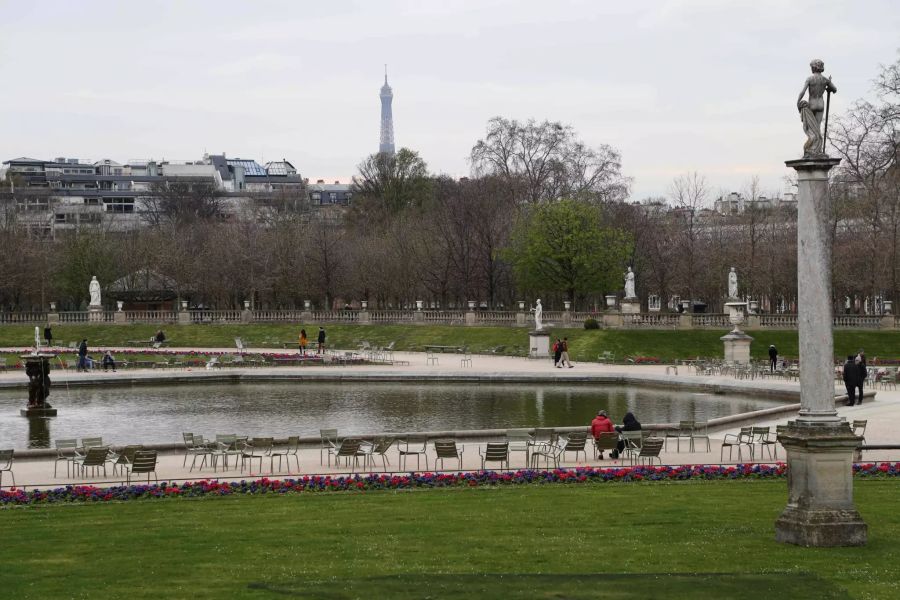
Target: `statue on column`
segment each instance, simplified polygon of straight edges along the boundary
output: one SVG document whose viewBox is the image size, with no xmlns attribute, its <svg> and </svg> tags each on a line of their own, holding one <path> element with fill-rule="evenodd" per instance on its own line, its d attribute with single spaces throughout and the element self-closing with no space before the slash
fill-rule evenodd
<svg viewBox="0 0 900 600">
<path fill-rule="evenodd" d="M 728 275 L 728 298 L 738 298 L 738 280 L 736 272 L 734 267 L 731 267 L 730 271 Z"/>
<path fill-rule="evenodd" d="M 629 266 L 627 272 L 625 275 L 625 298 L 628 299 L 636 298 L 635 287 L 635 276 L 632 270 Z"/>
<path fill-rule="evenodd" d="M 836 93 L 836 88 L 829 77 L 822 75 L 824 68 L 823 60 L 815 59 L 809 63 L 813 74 L 808 77 L 798 97 L 797 104 L 807 141 L 804 145 L 804 158 L 822 158 L 827 157 L 824 146 L 827 129 L 828 111 L 831 93 Z M 825 136 L 821 131 L 821 125 L 824 114 L 825 118 Z M 804 100 L 804 95 L 808 92 L 808 100 Z M 828 98 L 823 98 L 826 92 L 828 93 Z"/>
<path fill-rule="evenodd" d="M 96 276 L 93 276 L 91 281 L 89 285 L 90 301 L 90 306 L 101 306 L 101 291 L 100 284 Z"/>
</svg>

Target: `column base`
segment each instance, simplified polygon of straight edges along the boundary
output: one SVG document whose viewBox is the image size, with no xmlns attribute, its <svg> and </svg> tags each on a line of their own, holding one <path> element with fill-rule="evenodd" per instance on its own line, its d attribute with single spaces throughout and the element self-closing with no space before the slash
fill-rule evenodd
<svg viewBox="0 0 900 600">
<path fill-rule="evenodd" d="M 806 510 L 788 506 L 776 521 L 776 541 L 791 544 L 808 547 L 827 547 L 860 546 L 867 544 L 867 526 L 856 509 L 838 510 Z"/>
<path fill-rule="evenodd" d="M 533 358 L 550 358 L 550 333 L 542 330 L 529 331 L 529 355 Z"/>
</svg>

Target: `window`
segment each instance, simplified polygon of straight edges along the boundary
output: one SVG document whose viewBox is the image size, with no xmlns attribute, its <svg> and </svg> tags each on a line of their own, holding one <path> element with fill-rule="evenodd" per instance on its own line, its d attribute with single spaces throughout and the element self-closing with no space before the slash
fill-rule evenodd
<svg viewBox="0 0 900 600">
<path fill-rule="evenodd" d="M 311 199 L 318 204 L 321 200 L 321 193 L 317 192 L 313 192 L 311 195 Z"/>
<path fill-rule="evenodd" d="M 104 198 L 103 200 L 105 212 L 112 213 L 134 213 L 134 198 Z"/>
<path fill-rule="evenodd" d="M 337 193 L 333 192 L 329 193 L 329 200 L 332 204 L 336 203 L 337 199 Z"/>
</svg>

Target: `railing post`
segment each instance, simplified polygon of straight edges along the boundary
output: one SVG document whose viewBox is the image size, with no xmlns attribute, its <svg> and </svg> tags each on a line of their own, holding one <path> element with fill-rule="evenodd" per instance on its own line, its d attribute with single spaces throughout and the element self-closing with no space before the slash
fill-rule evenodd
<svg viewBox="0 0 900 600">
<path fill-rule="evenodd" d="M 50 302 L 50 311 L 47 315 L 47 322 L 51 325 L 60 323 L 59 314 L 56 307 L 56 302 Z"/>
<path fill-rule="evenodd" d="M 750 314 L 747 318 L 747 329 L 757 329 L 761 327 L 760 319 L 759 315 L 755 314 Z"/>
<path fill-rule="evenodd" d="M 678 325 L 679 329 L 693 329 L 693 316 L 689 313 L 681 313 L 679 316 L 679 323 Z"/>
<path fill-rule="evenodd" d="M 894 324 L 895 320 L 893 315 L 886 314 L 881 317 L 880 326 L 879 328 L 885 330 L 890 330 L 894 329 Z"/>
</svg>

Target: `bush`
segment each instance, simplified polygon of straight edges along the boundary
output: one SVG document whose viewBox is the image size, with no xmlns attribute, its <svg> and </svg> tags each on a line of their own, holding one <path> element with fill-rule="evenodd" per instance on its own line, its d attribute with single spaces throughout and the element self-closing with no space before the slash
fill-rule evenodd
<svg viewBox="0 0 900 600">
<path fill-rule="evenodd" d="M 584 321 L 584 330 L 593 330 L 600 329 L 600 326 L 597 320 L 593 318 L 589 318 Z"/>
</svg>

